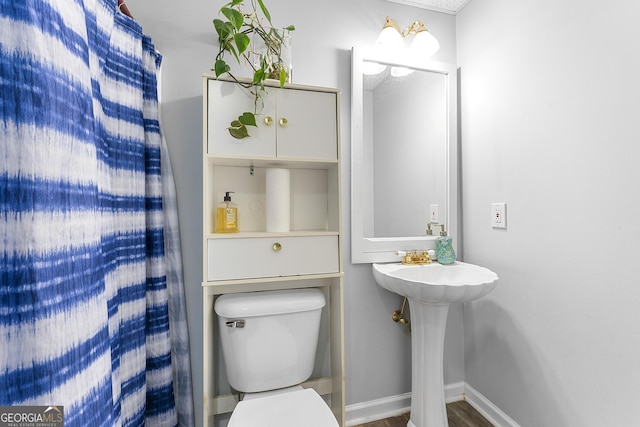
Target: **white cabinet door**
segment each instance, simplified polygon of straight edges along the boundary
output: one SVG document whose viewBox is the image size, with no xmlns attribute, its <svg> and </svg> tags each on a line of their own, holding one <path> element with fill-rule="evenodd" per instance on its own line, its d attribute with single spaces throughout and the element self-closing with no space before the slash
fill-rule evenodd
<svg viewBox="0 0 640 427">
<path fill-rule="evenodd" d="M 276 94 L 277 124 L 277 156 L 282 157 L 321 159 L 337 159 L 337 94 L 331 93 L 292 89 L 279 89 Z M 286 119 L 286 125 L 282 121 Z"/>
<path fill-rule="evenodd" d="M 275 137 L 276 139 L 276 126 L 273 122 L 267 126 L 264 118 L 269 117 L 275 121 L 275 102 L 274 89 L 261 96 L 264 103 L 264 108 L 258 109 L 259 113 L 256 117 L 257 127 L 248 126 L 250 137 L 241 139 L 232 138 L 227 129 L 232 121 L 237 119 L 244 111 L 253 112 L 255 98 L 247 90 L 232 82 L 213 80 L 208 80 L 208 127 L 207 132 L 208 154 L 250 156 L 259 156 L 276 157 Z"/>
<path fill-rule="evenodd" d="M 222 280 L 288 276 L 339 272 L 338 236 L 284 237 L 217 239 L 208 239 L 208 281 Z"/>
<path fill-rule="evenodd" d="M 249 91 L 232 82 L 209 80 L 208 107 L 208 153 L 218 155 L 256 156 L 337 160 L 337 95 L 333 93 L 294 89 L 284 89 L 273 87 L 266 87 L 266 92 L 261 95 L 263 106 L 256 115 L 257 127 L 248 126 L 250 136 L 242 139 L 232 138 L 227 129 L 232 121 L 245 111 L 254 112 L 254 98 Z"/>
</svg>

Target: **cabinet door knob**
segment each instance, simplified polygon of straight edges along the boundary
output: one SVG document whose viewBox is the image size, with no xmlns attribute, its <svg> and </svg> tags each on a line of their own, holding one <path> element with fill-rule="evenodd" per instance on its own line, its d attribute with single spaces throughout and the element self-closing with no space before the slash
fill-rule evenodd
<svg viewBox="0 0 640 427">
<path fill-rule="evenodd" d="M 272 125 L 273 122 L 273 118 L 270 116 L 266 116 L 264 119 L 264 123 L 268 126 Z"/>
<path fill-rule="evenodd" d="M 281 251 L 282 247 L 283 246 L 279 243 L 277 242 L 275 243 L 274 243 L 272 247 L 274 252 L 277 252 Z"/>
<path fill-rule="evenodd" d="M 279 121 L 280 126 L 283 127 L 287 127 L 288 123 L 288 120 L 285 118 L 281 118 Z"/>
</svg>

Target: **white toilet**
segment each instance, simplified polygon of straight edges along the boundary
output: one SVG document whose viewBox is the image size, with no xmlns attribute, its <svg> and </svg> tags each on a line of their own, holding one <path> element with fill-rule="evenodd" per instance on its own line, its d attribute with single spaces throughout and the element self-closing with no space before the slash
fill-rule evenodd
<svg viewBox="0 0 640 427">
<path fill-rule="evenodd" d="M 325 304 L 324 294 L 317 288 L 284 290 L 221 295 L 216 301 L 214 308 L 219 318 L 221 342 L 228 379 L 234 389 L 245 394 L 232 413 L 228 427 L 340 427 L 326 402 L 312 389 L 303 389 L 300 384 L 308 379 L 312 374 L 318 339 L 321 311 Z"/>
</svg>

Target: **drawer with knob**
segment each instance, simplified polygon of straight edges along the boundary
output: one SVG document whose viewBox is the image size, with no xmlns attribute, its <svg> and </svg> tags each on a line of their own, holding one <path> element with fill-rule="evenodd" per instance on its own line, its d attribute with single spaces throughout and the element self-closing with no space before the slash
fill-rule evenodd
<svg viewBox="0 0 640 427">
<path fill-rule="evenodd" d="M 256 237 L 224 239 L 208 239 L 207 243 L 208 281 L 288 276 L 330 273 L 339 273 L 339 251 L 337 234 L 327 236 L 296 236 Z"/>
</svg>

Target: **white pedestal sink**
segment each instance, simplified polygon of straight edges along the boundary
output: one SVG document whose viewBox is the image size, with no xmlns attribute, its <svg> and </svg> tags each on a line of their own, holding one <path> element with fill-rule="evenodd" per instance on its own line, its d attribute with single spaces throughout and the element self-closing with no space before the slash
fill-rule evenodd
<svg viewBox="0 0 640 427">
<path fill-rule="evenodd" d="M 376 281 L 381 287 L 408 298 L 410 306 L 410 318 L 412 326 L 412 395 L 410 420 L 406 427 L 448 427 L 444 393 L 443 366 L 443 352 L 446 321 L 450 303 L 468 302 L 483 297 L 495 288 L 498 278 L 497 274 L 486 268 L 466 263 L 456 262 L 450 265 L 435 263 L 423 265 L 383 264 L 373 264 L 373 274 Z"/>
</svg>

